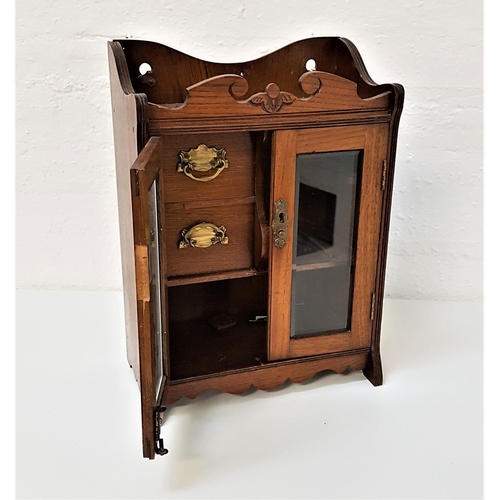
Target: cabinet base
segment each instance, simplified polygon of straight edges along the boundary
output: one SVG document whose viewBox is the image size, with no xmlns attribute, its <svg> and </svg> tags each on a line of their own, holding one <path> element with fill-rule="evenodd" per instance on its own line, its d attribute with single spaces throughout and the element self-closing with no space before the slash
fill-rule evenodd
<svg viewBox="0 0 500 500">
<path fill-rule="evenodd" d="M 289 380 L 294 383 L 305 381 L 322 371 L 330 370 L 336 373 L 342 373 L 348 370 L 368 370 L 371 355 L 368 349 L 359 349 L 347 352 L 288 360 L 279 362 L 274 362 L 260 366 L 199 377 L 195 377 L 171 382 L 165 389 L 162 401 L 162 406 L 167 406 L 179 400 L 182 396 L 193 399 L 206 390 L 213 389 L 233 394 L 241 394 L 253 386 L 261 390 L 273 390 Z"/>
</svg>

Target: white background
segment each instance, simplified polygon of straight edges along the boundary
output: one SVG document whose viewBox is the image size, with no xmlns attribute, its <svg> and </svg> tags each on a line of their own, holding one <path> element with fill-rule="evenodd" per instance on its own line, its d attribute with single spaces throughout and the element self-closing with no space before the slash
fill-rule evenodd
<svg viewBox="0 0 500 500">
<path fill-rule="evenodd" d="M 301 1 L 196 1 L 123 0 L 119 2 L 45 0 L 17 2 L 17 286 L 24 289 L 121 290 L 121 283 L 113 144 L 106 41 L 116 38 L 131 37 L 160 42 L 210 61 L 244 61 L 262 56 L 296 40 L 314 36 L 344 36 L 356 44 L 373 79 L 378 83 L 397 82 L 405 86 L 406 98 L 400 128 L 387 274 L 386 296 L 396 298 L 455 300 L 480 300 L 482 295 L 482 4 L 479 0 L 413 1 L 333 0 Z"/>
<path fill-rule="evenodd" d="M 400 128 L 386 294 L 394 298 L 478 301 L 482 293 L 482 3 L 478 1 L 390 1 L 242 2 L 82 1 L 78 2 L 17 0 L 16 67 L 17 199 L 17 287 L 26 289 L 73 290 L 121 290 L 113 149 L 106 42 L 112 38 L 133 37 L 161 42 L 213 62 L 253 59 L 293 41 L 312 36 L 346 36 L 356 44 L 372 77 L 379 83 L 396 82 L 405 85 L 406 97 Z M 215 493 L 226 462 L 215 462 L 207 473 L 212 457 L 221 458 L 216 437 L 209 449 L 185 447 L 197 445 L 196 437 L 210 438 L 210 430 L 200 426 L 223 425 L 224 410 L 259 413 L 268 411 L 274 398 L 258 391 L 241 406 L 237 397 L 205 397 L 197 404 L 177 407 L 164 431 L 171 451 L 168 463 L 143 461 L 138 456 L 138 395 L 128 368 L 119 365 L 125 361 L 121 303 L 117 294 L 88 296 L 87 295 L 20 295 L 20 359 L 28 371 L 18 378 L 18 493 L 33 497 L 138 497 L 152 495 L 175 498 L 203 492 L 211 476 Z M 432 451 L 432 444 L 441 439 L 440 456 L 433 463 L 451 473 L 438 486 L 443 498 L 459 498 L 453 457 L 478 459 L 480 401 L 472 401 L 467 418 L 446 429 L 448 410 L 459 409 L 480 390 L 479 344 L 469 338 L 481 338 L 480 309 L 443 304 L 442 310 L 425 301 L 409 309 L 387 302 L 382 349 L 387 383 L 376 391 L 354 373 L 345 393 L 338 390 L 343 381 L 315 381 L 307 388 L 291 386 L 274 394 L 286 406 L 299 393 L 301 405 L 306 397 L 346 397 L 379 397 L 383 406 L 391 393 L 409 403 L 410 428 L 387 428 L 388 443 L 381 434 L 372 491 L 398 493 L 410 471 L 397 459 L 397 434 L 409 442 L 419 421 L 411 407 L 418 400 L 422 411 L 435 410 L 451 446 L 447 448 L 429 416 L 420 451 Z M 498 430 L 496 338 L 490 335 L 485 352 L 490 354 L 486 382 L 492 396 L 487 407 L 490 492 L 498 482 Z M 416 460 L 415 481 L 405 495 L 437 498 L 428 481 L 441 477 L 425 459 Z M 496 241 L 492 232 L 498 225 L 490 211 L 488 248 L 490 332 L 498 307 L 493 301 Z M 82 343 L 82 359 L 72 366 L 67 356 L 75 353 L 76 341 L 95 328 L 94 343 Z M 364 486 L 345 475 L 341 496 L 355 498 Z M 493 188 L 498 176 L 490 167 L 487 180 L 488 207 L 496 206 Z M 447 381 L 454 387 L 449 404 L 434 395 L 437 386 L 445 391 Z M 88 438 L 87 455 L 64 445 Z M 237 467 L 247 459 L 234 454 L 232 442 L 225 458 Z M 490 108 L 496 105 L 496 76 L 490 72 Z M 477 491 L 480 471 L 476 462 L 473 482 L 462 493 Z M 498 40 L 490 3 L 489 37 Z M 50 341 L 66 339 L 60 353 L 52 351 Z M 385 465 L 403 469 L 406 475 L 391 476 Z M 36 337 L 46 351 L 37 356 L 32 347 Z M 258 449 L 248 448 L 255 456 L 245 464 L 258 467 Z M 2 438 L 7 450 L 13 439 L 8 427 Z M 490 153 L 499 136 L 490 129 Z M 400 354 L 401 342 L 412 344 L 403 358 Z M 318 481 L 317 497 L 329 497 Z M 90 361 L 98 371 L 87 381 Z M 231 439 L 241 439 L 236 421 Z M 54 323 L 61 306 L 69 311 Z M 101 353 L 91 349 L 106 341 Z M 439 338 L 437 351 L 427 348 Z M 62 367 L 68 375 L 65 383 L 60 377 Z M 252 401 L 268 400 L 252 409 Z M 5 338 L 6 353 L 14 346 Z M 490 48 L 490 62 L 498 55 Z M 181 467 L 172 467 L 172 460 L 180 461 Z M 236 488 L 232 497 L 244 497 Z M 206 411 L 218 413 L 207 420 Z M 357 454 L 351 465 L 359 467 Z M 119 440 L 118 451 L 110 442 Z M 105 392 L 114 398 L 100 399 Z M 306 448 L 314 456 L 316 448 Z"/>
</svg>

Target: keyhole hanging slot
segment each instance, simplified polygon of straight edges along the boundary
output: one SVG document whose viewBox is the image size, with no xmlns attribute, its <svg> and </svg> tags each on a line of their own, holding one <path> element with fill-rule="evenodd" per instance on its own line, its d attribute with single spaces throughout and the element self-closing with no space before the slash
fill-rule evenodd
<svg viewBox="0 0 500 500">
<path fill-rule="evenodd" d="M 139 67 L 139 73 L 138 79 L 141 83 L 146 84 L 150 86 L 154 86 L 156 82 L 152 75 L 153 72 L 150 64 L 146 62 L 143 62 Z"/>
</svg>

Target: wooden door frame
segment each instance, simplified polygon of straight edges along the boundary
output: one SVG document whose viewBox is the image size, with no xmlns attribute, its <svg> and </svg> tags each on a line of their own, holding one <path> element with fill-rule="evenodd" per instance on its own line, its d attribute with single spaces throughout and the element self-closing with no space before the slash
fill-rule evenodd
<svg viewBox="0 0 500 500">
<path fill-rule="evenodd" d="M 163 388 L 165 384 L 165 370 L 159 394 L 157 394 L 154 319 L 153 312 L 150 267 L 150 223 L 149 192 L 155 180 L 160 185 L 158 181 L 161 164 L 161 137 L 151 137 L 131 167 L 130 174 L 132 201 L 133 233 L 135 262 L 135 275 L 137 306 L 139 357 L 139 378 L 141 399 L 143 457 L 153 459 L 156 453 L 158 407 L 163 397 Z M 163 294 L 160 271 L 159 276 L 158 292 Z M 157 311 L 161 316 L 163 311 Z"/>
<path fill-rule="evenodd" d="M 369 347 L 371 342 L 372 303 L 375 290 L 382 201 L 381 181 L 387 149 L 387 124 L 376 124 L 310 129 L 275 131 L 273 138 L 271 184 L 271 219 L 274 209 L 274 203 L 281 198 L 288 202 L 289 228 L 284 248 L 276 248 L 273 243 L 273 232 L 270 228 L 268 331 L 268 361 L 344 351 Z M 359 195 L 358 212 L 354 242 L 356 246 L 355 253 L 351 325 L 350 331 L 294 339 L 290 338 L 294 214 L 296 158 L 298 154 L 349 150 L 363 150 Z"/>
</svg>

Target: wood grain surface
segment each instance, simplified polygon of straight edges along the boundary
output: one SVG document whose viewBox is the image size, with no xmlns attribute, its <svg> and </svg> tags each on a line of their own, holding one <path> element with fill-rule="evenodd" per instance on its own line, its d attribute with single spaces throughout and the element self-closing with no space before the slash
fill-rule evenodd
<svg viewBox="0 0 500 500">
<path fill-rule="evenodd" d="M 288 224 L 286 243 L 283 248 L 277 248 L 274 244 L 274 235 L 271 227 L 269 231 L 270 250 L 269 265 L 269 291 L 268 350 L 268 360 L 286 359 L 289 355 L 289 342 L 290 322 L 293 248 L 294 217 L 296 144 L 297 131 L 276 131 L 273 139 L 271 181 L 270 226 L 275 216 L 275 204 L 280 198 L 288 203 Z"/>
<path fill-rule="evenodd" d="M 228 203 L 224 206 L 217 205 L 212 207 L 209 201 L 203 206 L 198 206 L 194 209 L 179 203 L 170 203 L 165 205 L 166 226 L 163 239 L 167 257 L 167 264 L 166 271 L 167 279 L 173 277 L 188 276 L 234 270 L 253 269 L 254 202 L 232 205 Z M 207 248 L 195 248 L 191 247 L 179 249 L 178 245 L 181 238 L 181 231 L 203 222 L 207 222 L 219 226 L 224 226 L 229 240 L 227 245 L 217 244 Z"/>
<path fill-rule="evenodd" d="M 110 87 L 111 93 L 115 159 L 119 217 L 120 239 L 123 284 L 127 354 L 128 362 L 133 369 L 136 380 L 139 380 L 139 362 L 138 323 L 136 301 L 135 276 L 135 256 L 133 237 L 130 173 L 130 168 L 138 155 L 139 149 L 137 130 L 137 124 L 140 120 L 141 99 L 134 92 L 128 73 L 125 59 L 121 46 L 116 42 L 109 42 L 108 47 L 108 57 L 110 76 Z"/>
<path fill-rule="evenodd" d="M 132 200 L 133 232 L 135 252 L 135 271 L 139 346 L 139 359 L 143 444 L 143 457 L 152 459 L 155 455 L 155 409 L 157 405 L 155 381 L 156 368 L 155 341 L 154 337 L 155 331 L 152 308 L 156 306 L 151 301 L 150 288 L 151 284 L 149 256 L 150 234 L 149 191 L 153 182 L 157 179 L 161 166 L 161 137 L 152 137 L 143 149 L 130 169 L 130 176 L 132 188 Z"/>
<path fill-rule="evenodd" d="M 201 134 L 173 135 L 162 134 L 163 142 L 163 166 L 161 176 L 165 203 L 210 200 L 232 198 L 242 198 L 254 196 L 254 161 L 250 133 L 219 134 L 205 133 Z M 182 172 L 177 172 L 177 166 L 179 162 L 179 152 L 196 148 L 201 144 L 219 149 L 224 148 L 227 152 L 228 168 L 224 169 L 215 179 L 204 182 L 197 181 L 187 176 Z"/>
</svg>

